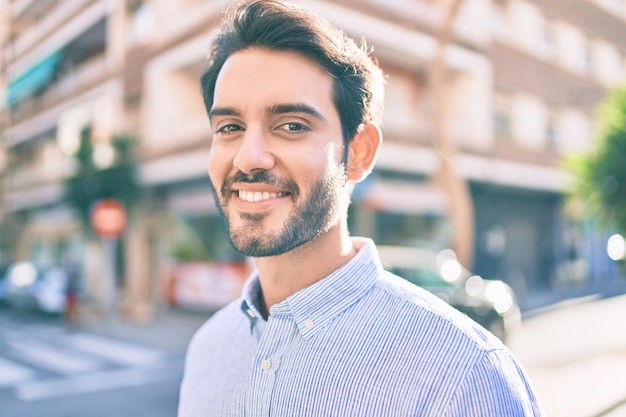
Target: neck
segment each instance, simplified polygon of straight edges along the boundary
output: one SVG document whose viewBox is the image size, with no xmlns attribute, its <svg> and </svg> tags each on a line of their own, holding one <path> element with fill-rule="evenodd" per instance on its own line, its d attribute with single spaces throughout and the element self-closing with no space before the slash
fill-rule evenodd
<svg viewBox="0 0 626 417">
<path fill-rule="evenodd" d="M 269 309 L 274 305 L 284 300 L 289 296 L 309 286 L 322 279 L 349 261 L 355 255 L 357 251 L 349 237 L 347 231 L 331 230 L 303 245 L 286 253 L 272 257 L 255 258 L 263 295 L 265 311 L 261 311 L 266 319 L 269 314 Z"/>
</svg>

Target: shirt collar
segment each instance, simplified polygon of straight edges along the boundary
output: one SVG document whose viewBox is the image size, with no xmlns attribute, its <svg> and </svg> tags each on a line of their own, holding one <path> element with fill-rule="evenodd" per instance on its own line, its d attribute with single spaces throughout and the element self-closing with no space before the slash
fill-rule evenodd
<svg viewBox="0 0 626 417">
<path fill-rule="evenodd" d="M 341 313 L 365 295 L 374 284 L 382 269 L 376 248 L 372 240 L 364 238 L 352 238 L 354 245 L 359 252 L 348 262 L 321 280 L 293 294 L 283 301 L 271 307 L 269 315 L 292 315 L 297 326 L 304 339 L 309 339 L 337 315 Z M 258 299 L 261 293 L 258 272 L 254 271 L 244 286 L 242 293 L 242 310 L 249 319 L 252 327 L 261 316 L 258 307 Z"/>
<path fill-rule="evenodd" d="M 251 329 L 254 327 L 258 319 L 262 319 L 262 315 L 260 312 L 260 302 L 261 290 L 258 275 L 258 271 L 255 269 L 245 283 L 242 289 L 242 298 L 241 309 L 242 311 L 250 321 Z"/>
</svg>

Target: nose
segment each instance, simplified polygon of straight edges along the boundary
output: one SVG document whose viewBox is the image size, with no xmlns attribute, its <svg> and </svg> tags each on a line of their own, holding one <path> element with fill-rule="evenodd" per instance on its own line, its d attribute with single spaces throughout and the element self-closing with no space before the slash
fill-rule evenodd
<svg viewBox="0 0 626 417">
<path fill-rule="evenodd" d="M 244 173 L 249 174 L 257 170 L 269 170 L 274 167 L 275 162 L 274 157 L 270 149 L 267 137 L 260 131 L 252 129 L 248 129 L 240 142 L 240 146 L 233 161 L 234 166 Z"/>
</svg>

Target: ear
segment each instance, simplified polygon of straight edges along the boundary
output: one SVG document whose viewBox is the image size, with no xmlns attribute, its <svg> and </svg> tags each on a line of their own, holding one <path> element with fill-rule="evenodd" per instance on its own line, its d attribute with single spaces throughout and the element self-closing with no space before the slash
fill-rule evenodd
<svg viewBox="0 0 626 417">
<path fill-rule="evenodd" d="M 380 146 L 382 142 L 382 133 L 377 125 L 373 123 L 368 123 L 362 126 L 349 144 L 348 150 L 347 171 L 348 179 L 355 182 L 359 182 L 366 178 L 373 169 Z"/>
</svg>

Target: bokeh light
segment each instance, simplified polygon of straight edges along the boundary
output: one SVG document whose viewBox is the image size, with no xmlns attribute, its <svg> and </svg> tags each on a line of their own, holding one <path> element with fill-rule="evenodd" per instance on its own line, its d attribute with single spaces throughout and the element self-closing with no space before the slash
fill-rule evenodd
<svg viewBox="0 0 626 417">
<path fill-rule="evenodd" d="M 503 282 L 499 281 L 493 281 L 486 286 L 485 293 L 486 297 L 494 304 L 494 308 L 500 313 L 504 313 L 508 311 L 513 305 L 513 299 L 507 290 Z"/>
<path fill-rule="evenodd" d="M 21 262 L 14 265 L 8 275 L 9 277 L 10 283 L 16 287 L 25 287 L 30 285 L 34 283 L 36 279 L 37 275 L 36 269 L 32 263 L 28 262 Z"/>
<path fill-rule="evenodd" d="M 626 255 L 626 243 L 623 236 L 619 234 L 614 234 L 608 239 L 607 246 L 607 253 L 610 258 L 615 261 L 623 259 Z"/>
<path fill-rule="evenodd" d="M 95 146 L 93 156 L 93 160 L 95 165 L 99 168 L 104 169 L 110 167 L 113 163 L 115 159 L 115 150 L 110 143 L 100 143 Z"/>
<path fill-rule="evenodd" d="M 484 281 L 479 275 L 474 275 L 467 280 L 465 284 L 465 289 L 469 296 L 478 296 L 483 292 L 484 288 Z"/>
<path fill-rule="evenodd" d="M 441 274 L 444 279 L 448 282 L 453 282 L 459 279 L 462 271 L 462 268 L 459 262 L 455 259 L 450 259 L 442 263 L 441 270 Z"/>
</svg>

